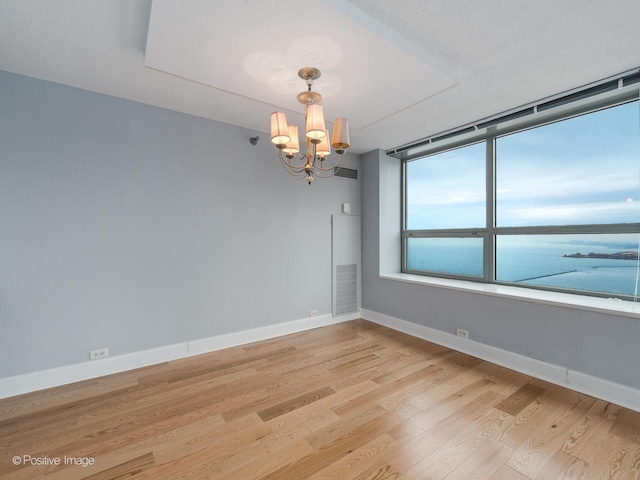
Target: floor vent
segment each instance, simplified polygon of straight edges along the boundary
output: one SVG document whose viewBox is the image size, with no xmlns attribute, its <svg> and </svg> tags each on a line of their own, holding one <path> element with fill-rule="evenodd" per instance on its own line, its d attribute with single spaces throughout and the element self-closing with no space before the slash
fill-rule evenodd
<svg viewBox="0 0 640 480">
<path fill-rule="evenodd" d="M 342 167 L 334 167 L 334 176 L 348 178 L 357 180 L 358 178 L 358 170 Z"/>
</svg>

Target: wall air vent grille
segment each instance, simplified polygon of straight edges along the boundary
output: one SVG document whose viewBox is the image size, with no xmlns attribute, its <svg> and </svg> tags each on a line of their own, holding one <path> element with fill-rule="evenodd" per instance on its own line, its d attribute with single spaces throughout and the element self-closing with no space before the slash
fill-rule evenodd
<svg viewBox="0 0 640 480">
<path fill-rule="evenodd" d="M 354 312 L 358 310 L 357 301 L 357 264 L 351 264 L 349 265 L 336 265 L 336 315 L 341 315 Z"/>
<path fill-rule="evenodd" d="M 348 178 L 356 180 L 358 179 L 358 170 L 342 167 L 334 167 L 334 176 Z"/>
</svg>

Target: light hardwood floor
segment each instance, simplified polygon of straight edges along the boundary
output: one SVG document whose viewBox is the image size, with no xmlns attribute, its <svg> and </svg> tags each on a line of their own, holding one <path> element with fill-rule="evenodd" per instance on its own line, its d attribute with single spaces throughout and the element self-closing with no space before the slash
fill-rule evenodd
<svg viewBox="0 0 640 480">
<path fill-rule="evenodd" d="M 275 479 L 377 480 L 472 479 L 640 479 L 640 414 L 600 400 L 556 386 L 362 320 L 357 320 L 48 390 L 0 400 L 0 479 L 221 479 L 230 480 Z M 58 460 L 62 465 L 30 465 Z"/>
</svg>

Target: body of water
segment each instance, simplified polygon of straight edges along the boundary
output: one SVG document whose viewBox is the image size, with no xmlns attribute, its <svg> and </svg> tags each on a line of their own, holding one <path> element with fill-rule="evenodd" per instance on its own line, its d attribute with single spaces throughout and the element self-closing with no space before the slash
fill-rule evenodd
<svg viewBox="0 0 640 480">
<path fill-rule="evenodd" d="M 594 258 L 574 258 L 564 256 L 577 253 L 588 254 L 592 252 L 610 254 L 625 251 L 638 251 L 637 244 L 614 244 L 568 241 L 542 241 L 523 236 L 498 237 L 496 248 L 497 252 L 496 279 L 500 281 L 627 295 L 634 295 L 636 290 L 636 276 L 638 272 L 638 261 L 630 260 Z M 476 276 L 482 277 L 482 239 L 477 238 L 457 239 L 410 239 L 408 247 L 408 268 L 412 270 L 420 270 Z"/>
</svg>

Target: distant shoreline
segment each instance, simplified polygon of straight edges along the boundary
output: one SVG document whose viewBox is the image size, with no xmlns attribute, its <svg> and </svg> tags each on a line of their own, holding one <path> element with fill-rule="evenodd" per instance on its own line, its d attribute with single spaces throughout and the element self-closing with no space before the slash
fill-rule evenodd
<svg viewBox="0 0 640 480">
<path fill-rule="evenodd" d="M 638 260 L 638 251 L 623 251 L 609 254 L 605 253 L 596 253 L 592 252 L 585 255 L 581 253 L 567 254 L 563 255 L 563 257 L 574 258 L 607 259 L 628 260 Z"/>
</svg>

